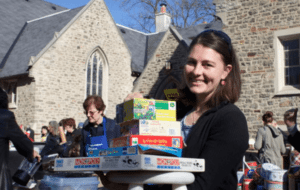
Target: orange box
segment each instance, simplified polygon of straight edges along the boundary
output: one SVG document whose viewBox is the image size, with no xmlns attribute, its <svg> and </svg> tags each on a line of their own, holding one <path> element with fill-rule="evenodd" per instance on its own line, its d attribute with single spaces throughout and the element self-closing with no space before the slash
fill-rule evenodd
<svg viewBox="0 0 300 190">
<path fill-rule="evenodd" d="M 112 140 L 110 143 L 110 148 L 121 147 L 130 146 L 134 146 L 139 144 L 150 145 L 155 145 L 171 147 L 178 148 L 183 148 L 183 140 L 181 136 L 157 136 L 139 135 L 132 135 L 128 136 L 125 136 L 117 138 L 112 139 Z"/>
</svg>

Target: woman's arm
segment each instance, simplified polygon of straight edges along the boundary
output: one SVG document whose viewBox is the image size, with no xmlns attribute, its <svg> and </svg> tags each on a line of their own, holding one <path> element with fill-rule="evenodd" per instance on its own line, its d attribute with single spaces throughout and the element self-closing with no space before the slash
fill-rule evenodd
<svg viewBox="0 0 300 190">
<path fill-rule="evenodd" d="M 256 150 L 260 150 L 262 147 L 264 133 L 263 135 L 264 130 L 263 132 L 264 129 L 262 128 L 260 128 L 257 133 L 256 140 L 254 146 Z"/>
<path fill-rule="evenodd" d="M 9 140 L 11 140 L 19 153 L 25 157 L 30 161 L 34 160 L 33 159 L 34 152 L 33 151 L 33 144 L 29 139 L 21 130 L 16 122 L 14 114 L 12 112 L 8 112 L 9 116 L 8 119 L 8 123 L 7 127 Z"/>
</svg>

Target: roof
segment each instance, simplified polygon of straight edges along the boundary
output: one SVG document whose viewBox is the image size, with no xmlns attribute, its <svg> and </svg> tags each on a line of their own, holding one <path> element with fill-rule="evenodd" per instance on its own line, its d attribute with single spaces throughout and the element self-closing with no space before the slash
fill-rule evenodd
<svg viewBox="0 0 300 190">
<path fill-rule="evenodd" d="M 146 34 L 133 29 L 131 29 L 121 25 L 117 25 L 121 31 L 123 38 L 127 44 L 132 56 L 132 61 L 131 66 L 133 72 L 142 73 L 145 67 L 153 55 L 158 46 L 166 32 L 154 33 Z M 183 39 L 188 46 L 191 42 L 191 39 L 197 36 L 202 31 L 207 29 L 211 29 L 222 30 L 223 25 L 221 21 L 215 21 L 208 24 L 201 24 L 187 28 L 180 29 L 176 29 Z"/>
<path fill-rule="evenodd" d="M 28 21 L 48 15 L 63 11 L 67 9 L 51 3 L 41 0 L 1 0 L 0 13 L 0 26 L 1 24 L 0 31 L 0 63 L 3 60 L 17 36 L 20 32 L 26 21 Z M 0 64 L 1 69 L 1 63 Z"/>
<path fill-rule="evenodd" d="M 59 32 L 62 28 L 66 26 L 69 21 L 83 8 L 81 7 L 71 10 L 55 15 L 34 21 L 25 24 L 24 28 L 19 37 L 16 44 L 12 48 L 11 52 L 10 52 L 3 68 L 0 72 L 0 78 L 11 76 L 23 74 L 28 72 L 28 64 L 31 56 L 35 56 L 53 39 L 55 32 Z"/>
</svg>

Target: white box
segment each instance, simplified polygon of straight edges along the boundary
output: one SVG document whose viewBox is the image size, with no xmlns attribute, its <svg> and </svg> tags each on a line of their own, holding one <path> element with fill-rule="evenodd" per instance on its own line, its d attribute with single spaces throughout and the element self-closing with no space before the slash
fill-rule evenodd
<svg viewBox="0 0 300 190">
<path fill-rule="evenodd" d="M 55 161 L 54 171 L 109 171 L 125 171 L 123 170 L 132 171 L 144 170 L 151 171 L 170 171 L 205 172 L 205 163 L 204 159 L 185 158 L 171 157 L 164 156 L 144 155 L 130 155 L 128 156 L 118 156 L 96 157 L 89 157 L 67 158 L 57 158 Z"/>
<path fill-rule="evenodd" d="M 120 124 L 121 127 L 121 131 L 122 135 L 144 135 L 163 136 L 181 136 L 181 126 L 179 121 L 168 121 L 148 120 L 131 120 Z"/>
</svg>

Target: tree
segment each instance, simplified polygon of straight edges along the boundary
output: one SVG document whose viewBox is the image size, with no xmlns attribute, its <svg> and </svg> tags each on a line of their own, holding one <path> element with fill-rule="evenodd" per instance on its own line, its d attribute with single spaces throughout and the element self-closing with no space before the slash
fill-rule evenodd
<svg viewBox="0 0 300 190">
<path fill-rule="evenodd" d="M 167 12 L 171 14 L 172 21 L 172 25 L 178 28 L 185 28 L 199 24 L 205 22 L 211 22 L 214 18 L 215 12 L 215 8 L 211 0 L 167 0 Z M 133 21 L 129 22 L 129 26 L 142 31 L 147 32 L 151 32 L 155 31 L 155 14 L 160 12 L 160 5 L 164 0 L 114 0 L 121 2 L 120 7 L 125 10 L 129 14 Z"/>
</svg>

